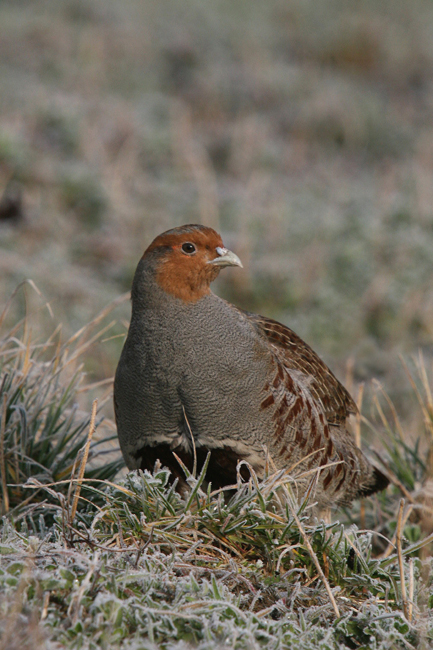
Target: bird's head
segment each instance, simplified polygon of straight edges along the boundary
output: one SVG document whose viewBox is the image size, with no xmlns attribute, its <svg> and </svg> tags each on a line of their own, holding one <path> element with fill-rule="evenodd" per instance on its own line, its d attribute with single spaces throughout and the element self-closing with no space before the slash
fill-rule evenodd
<svg viewBox="0 0 433 650">
<path fill-rule="evenodd" d="M 229 266 L 242 266 L 240 259 L 232 252 L 224 247 L 222 240 L 219 234 L 211 228 L 200 225 L 185 225 L 167 231 L 156 237 L 144 253 L 142 261 L 150 266 L 154 271 L 157 284 L 166 292 L 186 302 L 195 302 L 210 292 L 210 284 L 218 275 L 222 267 Z"/>
</svg>

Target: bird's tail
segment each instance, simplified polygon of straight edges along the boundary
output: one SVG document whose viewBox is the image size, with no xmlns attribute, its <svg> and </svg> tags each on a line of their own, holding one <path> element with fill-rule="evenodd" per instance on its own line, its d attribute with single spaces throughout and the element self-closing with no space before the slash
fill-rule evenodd
<svg viewBox="0 0 433 650">
<path fill-rule="evenodd" d="M 370 476 L 368 481 L 361 485 L 355 498 L 365 497 L 385 489 L 389 484 L 389 480 L 376 466 L 372 466 L 372 472 Z"/>
</svg>

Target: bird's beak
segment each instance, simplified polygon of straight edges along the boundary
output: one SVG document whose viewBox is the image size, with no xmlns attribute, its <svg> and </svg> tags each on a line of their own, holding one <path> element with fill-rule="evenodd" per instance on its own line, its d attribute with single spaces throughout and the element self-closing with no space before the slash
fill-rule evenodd
<svg viewBox="0 0 433 650">
<path fill-rule="evenodd" d="M 244 268 L 239 258 L 236 254 L 229 250 L 221 247 L 217 247 L 216 251 L 219 256 L 207 263 L 216 266 L 224 267 L 227 266 L 238 266 Z"/>
</svg>

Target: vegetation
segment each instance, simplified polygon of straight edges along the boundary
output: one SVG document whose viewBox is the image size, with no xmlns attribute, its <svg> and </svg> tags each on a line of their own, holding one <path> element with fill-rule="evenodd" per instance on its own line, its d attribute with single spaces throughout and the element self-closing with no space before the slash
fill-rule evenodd
<svg viewBox="0 0 433 650">
<path fill-rule="evenodd" d="M 403 374 L 395 350 L 410 354 L 421 345 L 430 359 L 432 296 L 430 285 L 433 238 L 432 41 L 433 10 L 430 0 L 415 0 L 409 3 L 327 0 L 319 4 L 310 0 L 179 1 L 95 0 L 3 0 L 0 5 L 0 84 L 0 197 L 16 210 L 17 220 L 0 220 L 1 275 L 0 298 L 2 304 L 22 279 L 31 278 L 45 295 L 69 337 L 116 296 L 130 289 L 133 270 L 147 243 L 167 227 L 200 221 L 217 228 L 243 261 L 244 271 L 226 271 L 217 291 L 240 306 L 283 320 L 325 356 L 344 378 L 347 358 L 352 356 L 355 382 L 377 377 L 406 410 Z M 122 339 L 113 339 L 100 356 L 96 346 L 85 362 L 99 380 L 111 375 Z M 47 312 L 39 315 L 43 336 L 52 330 Z M 22 316 L 18 302 L 10 313 L 10 324 Z M 119 307 L 119 319 L 128 319 L 128 304 Z"/>
<path fill-rule="evenodd" d="M 273 472 L 271 458 L 267 477 L 259 482 L 254 474 L 247 484 L 239 477 L 235 491 L 214 491 L 204 482 L 205 466 L 197 477 L 185 471 L 191 492 L 180 496 L 164 468 L 118 476 L 121 461 L 104 434 L 98 436 L 96 401 L 91 418 L 76 411 L 77 390 L 83 389 L 80 358 L 105 330 L 93 331 L 108 309 L 63 346 L 56 341 L 56 332 L 43 345 L 32 343 L 26 319 L 0 339 L 1 393 L 1 504 L 3 515 L 0 548 L 0 649 L 77 648 L 271 648 L 429 648 L 433 640 L 432 592 L 433 568 L 430 557 L 432 506 L 430 461 L 426 442 L 433 426 L 433 404 L 424 365 L 420 365 L 420 382 L 409 375 L 426 425 L 424 436 L 412 446 L 405 441 L 395 410 L 386 395 L 377 398 L 378 423 L 359 417 L 357 426 L 371 425 L 388 450 L 380 459 L 393 484 L 385 493 L 364 501 L 337 521 L 325 523 L 314 506 L 315 475 L 305 496 L 297 492 L 297 472 Z M 115 458 L 107 463 L 102 453 Z"/>
<path fill-rule="evenodd" d="M 0 550 L 0 650 L 84 648 L 139 650 L 203 648 L 430 648 L 433 643 L 432 593 L 433 467 L 432 333 L 433 165 L 432 3 L 428 0 L 405 2 L 278 0 L 165 0 L 3 0 L 0 4 L 0 461 L 2 524 Z M 242 307 L 276 318 L 291 326 L 323 356 L 357 399 L 362 414 L 353 424 L 358 441 L 387 472 L 393 485 L 384 493 L 333 514 L 333 523 L 322 523 L 314 509 L 314 485 L 308 498 L 296 493 L 296 478 L 269 474 L 264 482 L 241 485 L 232 498 L 210 493 L 199 477 L 190 477 L 191 494 L 181 498 L 169 485 L 163 467 L 152 474 L 126 476 L 115 441 L 110 384 L 128 321 L 127 293 L 136 263 L 148 241 L 167 227 L 198 221 L 214 226 L 243 261 L 244 269 L 222 274 L 216 291 Z M 89 417 L 95 397 L 99 399 L 96 418 Z M 8 298 L 27 277 L 26 290 Z"/>
</svg>

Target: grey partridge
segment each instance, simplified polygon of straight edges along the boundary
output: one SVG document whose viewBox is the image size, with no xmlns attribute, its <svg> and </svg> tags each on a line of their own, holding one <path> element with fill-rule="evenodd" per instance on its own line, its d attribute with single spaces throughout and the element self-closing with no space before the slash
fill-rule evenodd
<svg viewBox="0 0 433 650">
<path fill-rule="evenodd" d="M 238 257 L 224 247 L 221 237 L 213 229 L 199 225 L 185 225 L 160 234 L 146 250 L 137 267 L 132 286 L 132 313 L 130 327 L 115 375 L 114 404 L 120 445 L 128 469 L 152 469 L 157 459 L 171 470 L 173 476 L 182 480 L 183 472 L 172 452 L 176 453 L 191 470 L 194 458 L 193 435 L 196 457 L 200 465 L 210 450 L 211 455 L 206 477 L 214 489 L 236 483 L 238 460 L 246 460 L 261 477 L 269 456 L 278 470 L 293 466 L 309 475 L 302 487 L 311 479 L 311 471 L 320 468 L 315 497 L 319 506 L 325 508 L 332 504 L 349 504 L 354 498 L 371 494 L 386 487 L 388 480 L 359 450 L 347 425 L 347 418 L 358 409 L 348 392 L 314 351 L 290 329 L 271 319 L 241 310 L 217 296 L 209 288 L 224 266 L 242 266 Z"/>
</svg>

